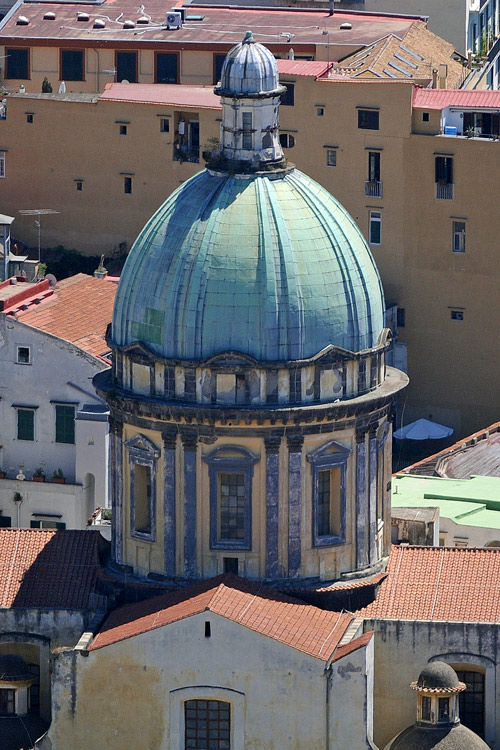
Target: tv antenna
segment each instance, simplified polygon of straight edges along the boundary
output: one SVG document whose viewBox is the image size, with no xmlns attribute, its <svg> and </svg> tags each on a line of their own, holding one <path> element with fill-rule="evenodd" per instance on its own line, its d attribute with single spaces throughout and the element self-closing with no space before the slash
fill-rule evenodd
<svg viewBox="0 0 500 750">
<path fill-rule="evenodd" d="M 41 256 L 41 215 L 59 214 L 60 212 L 56 210 L 50 209 L 31 209 L 29 210 L 19 210 L 20 214 L 28 216 L 36 216 L 35 225 L 38 230 L 38 261 L 40 264 Z"/>
</svg>

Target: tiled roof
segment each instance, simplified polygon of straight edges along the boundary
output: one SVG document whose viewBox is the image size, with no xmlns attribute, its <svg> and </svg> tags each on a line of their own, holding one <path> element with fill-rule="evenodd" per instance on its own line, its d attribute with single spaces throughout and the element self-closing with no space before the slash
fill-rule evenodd
<svg viewBox="0 0 500 750">
<path fill-rule="evenodd" d="M 488 427 L 460 440 L 441 451 L 403 469 L 400 474 L 415 474 L 429 476 L 436 475 L 449 478 L 467 479 L 472 475 L 496 477 L 500 477 L 500 421 Z"/>
<path fill-rule="evenodd" d="M 392 33 L 386 37 L 342 60 L 342 65 L 351 69 L 351 75 L 358 77 L 376 76 L 392 79 L 415 80 L 432 79 L 432 70 L 442 64 L 447 65 L 448 85 L 452 88 L 461 84 L 464 69 L 461 63 L 453 59 L 454 46 L 432 33 L 424 25 L 414 22 L 404 38 Z"/>
<path fill-rule="evenodd" d="M 350 614 L 325 611 L 281 594 L 264 586 L 245 581 L 231 574 L 227 574 L 186 588 L 135 604 L 125 606 L 111 613 L 93 642 L 89 650 L 95 650 L 206 611 L 210 611 L 298 650 L 327 662 L 353 618 Z"/>
<path fill-rule="evenodd" d="M 137 102 L 159 105 L 168 105 L 215 109 L 221 109 L 220 97 L 215 95 L 213 86 L 180 85 L 176 84 L 108 83 L 98 100 L 102 101 Z M 322 65 L 322 70 L 326 66 Z"/>
<path fill-rule="evenodd" d="M 413 102 L 413 106 L 420 108 L 441 110 L 448 107 L 456 107 L 474 109 L 483 109 L 487 108 L 500 109 L 500 91 L 496 90 L 466 90 L 430 89 L 416 88 L 414 93 Z"/>
<path fill-rule="evenodd" d="M 286 8 L 240 8 L 186 5 L 187 19 L 180 29 L 165 29 L 165 15 L 170 7 L 161 0 L 148 0 L 147 11 L 150 20 L 148 24 L 124 29 L 124 21 L 135 21 L 144 14 L 144 8 L 132 0 L 108 0 L 98 6 L 90 4 L 61 2 L 21 3 L 13 14 L 2 22 L 0 38 L 22 38 L 25 44 L 43 39 L 65 41 L 76 39 L 86 46 L 120 40 L 136 47 L 153 42 L 173 48 L 197 43 L 226 49 L 242 40 L 247 30 L 252 28 L 256 41 L 272 46 L 281 44 L 286 50 L 290 43 L 295 50 L 302 45 L 325 45 L 324 29 L 330 33 L 329 45 L 365 45 L 390 33 L 404 37 L 413 21 L 421 17 L 415 16 L 337 11 L 330 17 L 328 9 L 310 10 Z M 105 20 L 105 28 L 93 29 L 95 18 Z M 89 13 L 89 21 L 77 20 L 77 12 Z M 20 14 L 28 18 L 28 25 L 16 25 Z M 55 13 L 55 20 L 48 20 L 43 17 L 49 11 Z M 339 29 L 343 22 L 351 23 L 351 29 Z M 188 16 L 199 16 L 202 20 L 191 21 Z"/>
<path fill-rule="evenodd" d="M 0 529 L 0 608 L 85 609 L 89 604 L 89 595 L 93 591 L 96 574 L 99 567 L 98 544 L 98 534 L 83 530 L 67 530 L 63 531 L 30 529 L 5 529 Z"/>
<path fill-rule="evenodd" d="M 333 65 L 324 61 L 309 61 L 301 60 L 277 59 L 278 71 L 280 75 L 292 75 L 314 77 L 314 78 L 324 76 Z"/>
<path fill-rule="evenodd" d="M 407 620 L 456 621 L 494 623 L 500 622 L 500 549 L 490 548 L 469 548 L 394 546 L 391 552 L 387 570 L 388 576 L 382 583 L 376 600 L 357 613 L 363 617 L 379 619 Z"/>
<path fill-rule="evenodd" d="M 117 287 L 117 280 L 98 279 L 84 274 L 77 274 L 58 283 L 54 294 L 38 306 L 29 306 L 27 310 L 18 313 L 17 318 L 24 323 L 71 342 L 95 357 L 99 357 L 110 350 L 105 341 L 106 326 L 111 322 L 114 301 Z"/>
</svg>

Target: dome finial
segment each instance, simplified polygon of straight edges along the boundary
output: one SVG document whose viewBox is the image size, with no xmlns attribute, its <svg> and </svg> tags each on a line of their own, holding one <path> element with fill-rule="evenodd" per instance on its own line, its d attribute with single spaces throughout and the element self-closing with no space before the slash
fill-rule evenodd
<svg viewBox="0 0 500 750">
<path fill-rule="evenodd" d="M 248 30 L 245 35 L 244 40 L 243 38 L 242 44 L 247 44 L 256 43 L 251 30 Z"/>
</svg>

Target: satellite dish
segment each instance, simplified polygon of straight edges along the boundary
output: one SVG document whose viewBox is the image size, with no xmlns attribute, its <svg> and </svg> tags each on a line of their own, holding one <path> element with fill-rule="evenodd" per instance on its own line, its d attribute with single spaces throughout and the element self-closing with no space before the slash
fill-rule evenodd
<svg viewBox="0 0 500 750">
<path fill-rule="evenodd" d="M 49 273 L 50 274 L 46 274 L 45 277 L 49 282 L 49 286 L 50 288 L 54 288 L 55 287 L 57 283 L 57 279 L 56 278 L 53 274 Z"/>
</svg>

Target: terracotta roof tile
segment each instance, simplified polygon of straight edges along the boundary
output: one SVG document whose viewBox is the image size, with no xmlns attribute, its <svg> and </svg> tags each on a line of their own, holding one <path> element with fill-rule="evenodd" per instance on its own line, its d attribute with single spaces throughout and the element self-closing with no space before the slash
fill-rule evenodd
<svg viewBox="0 0 500 750">
<path fill-rule="evenodd" d="M 82 530 L 70 530 L 64 531 L 29 529 L 0 529 L 0 608 L 20 607 L 27 608 L 83 609 L 88 607 L 90 594 L 94 589 L 96 573 L 99 568 L 98 543 L 98 534 Z"/>
<path fill-rule="evenodd" d="M 413 102 L 414 107 L 440 110 L 448 107 L 479 108 L 491 108 L 496 109 L 500 108 L 500 91 L 496 90 L 470 90 L 428 89 L 416 88 L 414 93 Z"/>
<path fill-rule="evenodd" d="M 432 70 L 442 64 L 447 64 L 448 84 L 450 88 L 459 86 L 463 76 L 464 69 L 461 63 L 454 59 L 454 46 L 432 33 L 427 26 L 414 22 L 403 40 L 398 34 L 391 34 L 343 59 L 341 65 L 351 69 L 351 75 L 364 77 L 369 75 L 410 80 L 432 79 Z"/>
<path fill-rule="evenodd" d="M 328 661 L 353 618 L 351 614 L 325 611 L 274 591 L 261 585 L 242 580 L 235 576 L 229 574 L 142 602 L 122 607 L 111 614 L 89 649 L 94 650 L 205 611 L 210 611 L 312 656 Z"/>
<path fill-rule="evenodd" d="M 387 571 L 387 577 L 381 584 L 377 599 L 357 614 L 370 618 L 481 622 L 500 622 L 500 549 L 490 548 L 462 548 L 395 546 L 391 550 Z"/>
<path fill-rule="evenodd" d="M 31 306 L 26 310 L 18 313 L 17 318 L 24 323 L 71 342 L 90 354 L 97 357 L 107 352 L 109 348 L 105 341 L 106 326 L 111 322 L 114 300 L 117 288 L 117 280 L 102 280 L 83 274 L 78 274 L 58 283 L 54 294 L 41 304 L 36 306 Z"/>
</svg>

